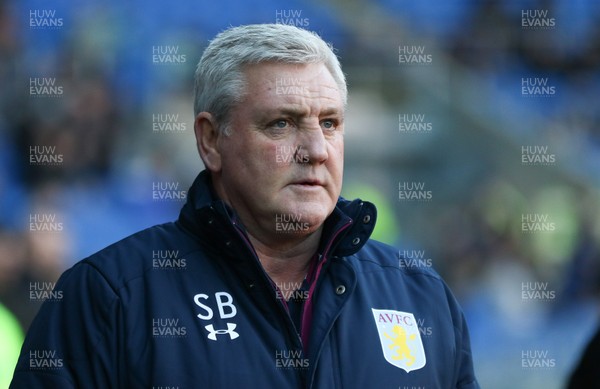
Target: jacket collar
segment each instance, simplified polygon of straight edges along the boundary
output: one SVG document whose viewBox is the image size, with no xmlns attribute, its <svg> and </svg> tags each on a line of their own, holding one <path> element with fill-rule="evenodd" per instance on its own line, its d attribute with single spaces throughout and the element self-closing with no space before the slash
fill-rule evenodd
<svg viewBox="0 0 600 389">
<path fill-rule="evenodd" d="M 204 170 L 197 176 L 188 193 L 188 199 L 180 213 L 179 222 L 202 241 L 215 243 L 226 248 L 243 238 L 236 229 L 236 224 L 244 233 L 245 231 L 235 211 L 216 195 L 213 188 L 209 172 Z M 350 201 L 340 197 L 332 214 L 326 219 L 319 249 L 319 253 L 335 256 L 346 256 L 354 254 L 364 245 L 369 238 L 374 228 L 376 220 L 376 207 L 371 203 L 357 199 Z"/>
</svg>

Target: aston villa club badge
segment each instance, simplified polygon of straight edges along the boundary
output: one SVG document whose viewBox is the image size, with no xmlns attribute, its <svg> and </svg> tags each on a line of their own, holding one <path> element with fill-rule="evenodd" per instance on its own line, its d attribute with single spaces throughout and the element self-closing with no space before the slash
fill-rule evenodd
<svg viewBox="0 0 600 389">
<path fill-rule="evenodd" d="M 413 314 L 394 310 L 384 310 L 372 309 L 384 357 L 391 364 L 408 372 L 419 369 L 425 366 L 426 362 L 426 358 L 417 322 Z"/>
</svg>

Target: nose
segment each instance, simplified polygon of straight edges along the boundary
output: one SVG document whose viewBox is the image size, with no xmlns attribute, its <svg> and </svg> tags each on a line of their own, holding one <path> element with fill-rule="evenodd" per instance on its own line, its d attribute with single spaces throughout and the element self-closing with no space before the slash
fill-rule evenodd
<svg viewBox="0 0 600 389">
<path fill-rule="evenodd" d="M 300 137 L 299 142 L 299 147 L 297 148 L 299 155 L 299 159 L 305 163 L 318 164 L 325 162 L 328 158 L 327 141 L 323 132 L 318 123 L 315 125 L 311 125 L 310 128 L 305 128 Z"/>
</svg>

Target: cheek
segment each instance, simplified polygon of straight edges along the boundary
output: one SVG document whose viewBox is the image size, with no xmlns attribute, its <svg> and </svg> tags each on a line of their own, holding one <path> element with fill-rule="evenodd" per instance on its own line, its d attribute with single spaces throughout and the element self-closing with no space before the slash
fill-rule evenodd
<svg viewBox="0 0 600 389">
<path fill-rule="evenodd" d="M 229 142 L 224 148 L 226 150 L 224 161 L 230 173 L 239 177 L 245 180 L 260 180 L 268 177 L 268 172 L 274 168 L 275 154 L 275 146 L 262 144 L 251 137 L 240 137 Z M 237 136 L 236 134 L 231 136 Z"/>
<path fill-rule="evenodd" d="M 281 147 L 271 144 L 261 144 L 260 147 L 253 148 L 251 153 L 249 153 L 243 157 L 236 173 L 241 179 L 252 184 L 257 192 L 266 193 L 271 193 L 282 182 L 280 181 L 288 175 L 284 173 L 289 169 L 289 164 L 284 163 L 285 156 L 282 152 Z"/>
<path fill-rule="evenodd" d="M 330 173 L 334 182 L 335 187 L 333 195 L 337 198 L 341 192 L 342 183 L 343 179 L 344 157 L 344 151 L 343 142 L 334 147 L 334 150 L 332 154 L 330 154 L 331 163 L 330 168 Z"/>
<path fill-rule="evenodd" d="M 336 176 L 339 171 L 340 175 L 343 169 L 344 157 L 344 145 L 341 140 L 332 144 L 330 154 L 329 152 L 331 165 L 336 171 Z"/>
</svg>

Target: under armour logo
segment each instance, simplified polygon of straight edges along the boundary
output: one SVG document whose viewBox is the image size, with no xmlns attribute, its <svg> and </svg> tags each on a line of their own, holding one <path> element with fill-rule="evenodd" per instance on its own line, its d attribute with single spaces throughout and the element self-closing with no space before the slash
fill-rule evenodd
<svg viewBox="0 0 600 389">
<path fill-rule="evenodd" d="M 227 334 L 229 335 L 231 340 L 235 339 L 239 337 L 238 333 L 234 331 L 237 325 L 238 324 L 232 323 L 227 323 L 227 329 L 223 329 L 215 330 L 213 325 L 212 324 L 205 326 L 205 329 L 210 333 L 207 335 L 208 339 L 215 341 L 217 340 L 217 335 L 222 335 Z"/>
</svg>

